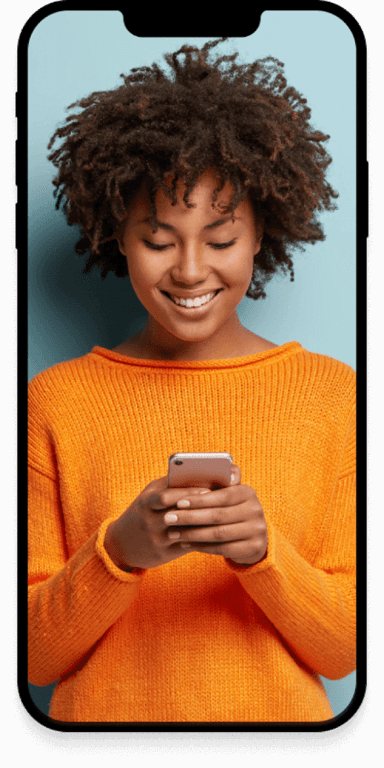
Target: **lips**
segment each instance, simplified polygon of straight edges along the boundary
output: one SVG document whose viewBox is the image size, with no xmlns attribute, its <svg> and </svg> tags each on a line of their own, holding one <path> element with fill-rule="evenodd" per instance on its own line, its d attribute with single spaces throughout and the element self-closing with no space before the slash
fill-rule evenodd
<svg viewBox="0 0 384 768">
<path fill-rule="evenodd" d="M 212 301 L 221 289 L 214 290 L 216 291 L 207 292 L 198 296 L 191 297 L 183 296 L 178 296 L 174 294 L 164 291 L 163 292 L 172 302 L 178 306 L 189 309 L 198 308 L 204 306 Z"/>
</svg>

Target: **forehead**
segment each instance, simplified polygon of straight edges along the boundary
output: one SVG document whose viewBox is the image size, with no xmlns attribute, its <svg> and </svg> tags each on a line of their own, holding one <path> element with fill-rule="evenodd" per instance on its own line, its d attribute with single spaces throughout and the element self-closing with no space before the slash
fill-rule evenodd
<svg viewBox="0 0 384 768">
<path fill-rule="evenodd" d="M 234 188 L 230 181 L 226 181 L 223 189 L 218 193 L 213 207 L 213 197 L 215 192 L 221 184 L 220 176 L 215 171 L 207 170 L 202 173 L 189 195 L 188 202 L 192 207 L 187 206 L 183 198 L 187 186 L 179 179 L 176 186 L 177 203 L 174 205 L 171 197 L 162 189 L 158 190 L 155 197 L 157 220 L 177 221 L 184 220 L 196 221 L 204 218 L 208 221 L 212 221 L 224 215 L 229 216 L 228 208 L 231 204 Z M 145 181 L 128 208 L 128 218 L 131 224 L 135 223 L 151 216 L 150 196 Z M 234 211 L 234 215 L 253 219 L 253 210 L 249 199 L 245 198 Z M 171 190 L 173 174 L 165 178 L 165 182 Z"/>
</svg>

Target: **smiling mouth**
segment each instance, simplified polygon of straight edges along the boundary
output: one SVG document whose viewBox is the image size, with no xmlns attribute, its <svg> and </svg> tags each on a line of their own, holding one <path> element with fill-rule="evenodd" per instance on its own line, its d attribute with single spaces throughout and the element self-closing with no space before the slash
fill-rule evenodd
<svg viewBox="0 0 384 768">
<path fill-rule="evenodd" d="M 205 305 L 212 301 L 217 295 L 221 289 L 206 294 L 202 296 L 196 297 L 195 299 L 187 298 L 183 298 L 175 296 L 165 291 L 162 292 L 175 304 L 183 307 L 189 309 L 193 308 L 197 308 Z"/>
</svg>

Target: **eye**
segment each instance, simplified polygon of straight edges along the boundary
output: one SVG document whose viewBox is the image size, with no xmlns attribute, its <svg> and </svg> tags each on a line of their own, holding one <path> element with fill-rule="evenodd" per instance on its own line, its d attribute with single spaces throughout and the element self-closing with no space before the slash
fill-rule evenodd
<svg viewBox="0 0 384 768">
<path fill-rule="evenodd" d="M 144 239 L 143 242 L 147 247 L 153 250 L 162 251 L 171 246 L 171 244 L 160 245 L 153 243 Z M 209 243 L 210 246 L 215 249 L 224 249 L 234 245 L 237 239 L 235 238 L 229 242 L 223 243 Z"/>
<path fill-rule="evenodd" d="M 153 250 L 156 250 L 161 251 L 168 247 L 168 244 L 164 245 L 158 245 L 150 242 L 146 240 L 143 240 L 144 244 L 149 248 Z"/>
<path fill-rule="evenodd" d="M 224 243 L 210 243 L 211 247 L 215 249 L 224 249 L 229 247 L 235 244 L 236 240 L 236 238 L 231 241 Z"/>
</svg>

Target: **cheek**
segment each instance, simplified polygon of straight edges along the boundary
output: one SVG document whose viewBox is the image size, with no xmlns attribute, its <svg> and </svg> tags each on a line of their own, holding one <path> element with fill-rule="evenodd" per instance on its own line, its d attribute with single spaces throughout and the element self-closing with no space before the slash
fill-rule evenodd
<svg viewBox="0 0 384 768">
<path fill-rule="evenodd" d="M 127 258 L 128 270 L 131 284 L 138 298 L 148 311 L 150 311 L 153 303 L 154 290 L 159 283 L 163 275 L 163 270 L 159 264 L 157 264 L 155 259 L 150 262 L 147 259 L 134 258 Z"/>
<path fill-rule="evenodd" d="M 131 283 L 136 293 L 145 294 L 151 286 L 151 282 L 149 281 L 148 276 L 144 270 L 137 263 L 133 263 L 128 260 L 128 270 L 130 278 Z"/>
<path fill-rule="evenodd" d="M 234 286 L 238 285 L 240 288 L 244 284 L 249 283 L 252 276 L 254 261 L 254 254 L 250 252 L 241 255 L 237 254 L 227 266 L 227 270 L 228 282 Z"/>
<path fill-rule="evenodd" d="M 127 250 L 128 256 L 126 257 L 129 274 L 132 280 L 143 286 L 149 286 L 154 284 L 158 280 L 161 273 L 160 265 L 155 258 L 148 257 L 148 252 L 143 253 L 141 249 L 138 248 L 134 249 L 132 248 Z"/>
</svg>

